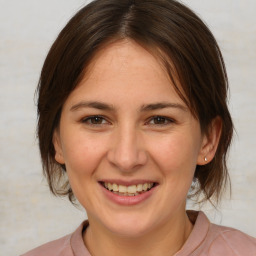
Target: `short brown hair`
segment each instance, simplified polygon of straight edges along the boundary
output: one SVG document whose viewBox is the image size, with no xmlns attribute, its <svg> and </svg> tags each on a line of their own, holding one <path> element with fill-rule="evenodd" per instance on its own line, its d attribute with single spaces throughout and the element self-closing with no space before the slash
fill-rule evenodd
<svg viewBox="0 0 256 256">
<path fill-rule="evenodd" d="M 159 57 L 173 82 L 177 92 L 189 108 L 192 114 L 199 120 L 202 131 L 206 132 L 211 122 L 218 115 L 222 121 L 222 132 L 217 150 L 214 159 L 208 164 L 196 167 L 194 179 L 196 185 L 191 195 L 202 193 L 205 200 L 210 199 L 214 196 L 219 199 L 222 191 L 229 179 L 226 164 L 226 155 L 232 139 L 233 127 L 232 120 L 227 105 L 227 99 L 228 81 L 225 66 L 221 52 L 215 39 L 211 32 L 199 17 L 187 7 L 177 1 L 167 0 L 95 0 L 80 10 L 68 23 L 60 33 L 50 50 L 43 66 L 37 90 L 38 94 L 38 134 L 40 150 L 44 173 L 47 178 L 50 189 L 55 195 L 68 195 L 71 202 L 75 199 L 65 172 L 65 167 L 55 161 L 55 150 L 52 142 L 53 132 L 58 126 L 63 105 L 69 95 L 79 83 L 86 72 L 86 69 L 97 52 L 108 43 L 127 38 L 133 40 Z M 175 83 L 173 76 L 177 75 L 182 88 L 182 92 Z"/>
</svg>

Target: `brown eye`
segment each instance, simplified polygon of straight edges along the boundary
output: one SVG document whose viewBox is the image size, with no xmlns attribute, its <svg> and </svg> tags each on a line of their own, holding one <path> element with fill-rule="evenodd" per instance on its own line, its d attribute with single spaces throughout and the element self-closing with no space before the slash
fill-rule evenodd
<svg viewBox="0 0 256 256">
<path fill-rule="evenodd" d="M 94 124 L 102 124 L 103 120 L 103 118 L 101 117 L 95 117 L 91 118 L 91 123 Z"/>
<path fill-rule="evenodd" d="M 82 120 L 84 121 L 81 122 L 86 123 L 93 125 L 97 125 L 106 124 L 107 122 L 103 117 L 99 116 L 90 116 L 92 117 L 88 117 Z"/>
<path fill-rule="evenodd" d="M 165 119 L 167 118 L 161 117 L 155 117 L 153 120 L 155 125 L 156 124 L 165 124 L 167 120 Z"/>
<path fill-rule="evenodd" d="M 168 118 L 161 116 L 154 116 L 156 117 L 152 117 L 149 121 L 148 124 L 153 125 L 165 125 L 169 124 L 173 122 L 173 120 L 172 120 L 169 118 Z"/>
</svg>

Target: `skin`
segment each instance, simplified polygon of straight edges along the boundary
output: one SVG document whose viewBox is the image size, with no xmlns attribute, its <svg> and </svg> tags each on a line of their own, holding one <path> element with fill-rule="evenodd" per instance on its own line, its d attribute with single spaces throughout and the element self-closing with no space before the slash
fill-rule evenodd
<svg viewBox="0 0 256 256">
<path fill-rule="evenodd" d="M 53 141 L 56 152 L 56 159 L 60 164 L 65 164 L 72 189 L 76 197 L 87 212 L 90 225 L 84 234 L 84 242 L 92 255 L 173 255 L 180 249 L 188 237 L 193 227 L 188 218 L 185 209 L 187 193 L 191 185 L 195 169 L 197 164 L 206 164 L 204 159 L 206 155 L 209 163 L 213 157 L 216 150 L 221 130 L 221 123 L 217 119 L 213 121 L 210 131 L 207 136 L 201 133 L 200 124 L 192 115 L 188 108 L 176 93 L 166 72 L 156 58 L 143 48 L 134 42 L 125 40 L 107 46 L 95 56 L 85 77 L 67 99 L 63 107 L 60 124 L 54 135 Z M 117 204 L 107 198 L 102 191 L 99 181 L 109 179 L 119 179 L 124 181 L 141 180 L 151 180 L 158 184 L 151 196 L 139 204 L 127 206 Z M 158 103 L 171 105 L 167 107 L 161 108 L 154 105 L 156 109 L 148 107 Z M 95 119 L 94 115 L 101 116 Z M 160 119 L 154 118 L 161 115 Z"/>
</svg>

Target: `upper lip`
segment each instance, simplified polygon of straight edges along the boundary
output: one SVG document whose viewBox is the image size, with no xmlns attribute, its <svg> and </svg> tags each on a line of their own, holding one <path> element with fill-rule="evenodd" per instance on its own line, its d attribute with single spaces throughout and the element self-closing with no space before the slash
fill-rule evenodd
<svg viewBox="0 0 256 256">
<path fill-rule="evenodd" d="M 141 184 L 150 183 L 156 183 L 156 182 L 152 180 L 141 179 L 137 179 L 126 181 L 128 180 L 114 179 L 106 179 L 98 181 L 101 183 L 108 183 L 121 185 L 128 186 Z"/>
</svg>

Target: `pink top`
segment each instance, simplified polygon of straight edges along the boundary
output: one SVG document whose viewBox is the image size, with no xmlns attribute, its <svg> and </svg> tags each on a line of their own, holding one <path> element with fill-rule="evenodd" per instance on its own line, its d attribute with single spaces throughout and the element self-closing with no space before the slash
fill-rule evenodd
<svg viewBox="0 0 256 256">
<path fill-rule="evenodd" d="M 206 216 L 203 212 L 188 211 L 188 215 L 191 221 L 194 225 L 193 229 L 189 237 L 181 249 L 173 256 L 256 256 L 256 239 L 243 233 L 240 231 L 230 228 L 211 224 Z M 75 232 L 57 240 L 47 243 L 21 256 L 91 256 L 91 255 L 83 243 L 82 232 L 88 225 L 88 221 L 85 221 L 79 226 Z"/>
</svg>

